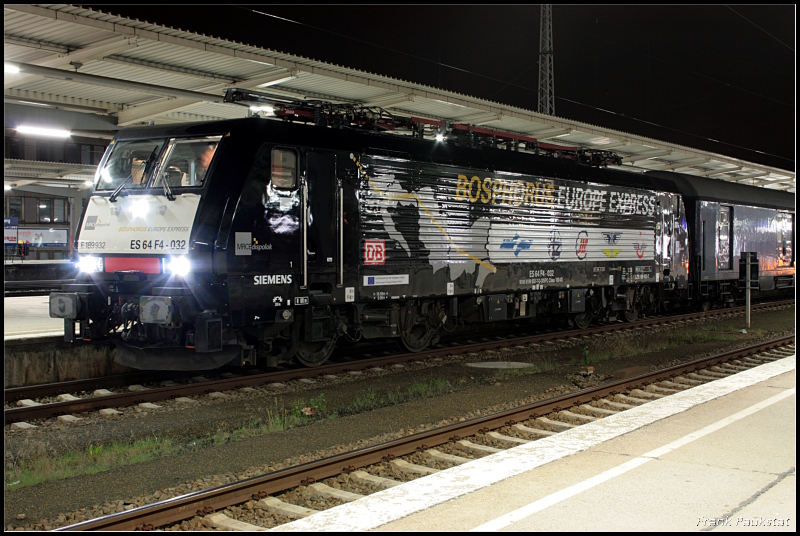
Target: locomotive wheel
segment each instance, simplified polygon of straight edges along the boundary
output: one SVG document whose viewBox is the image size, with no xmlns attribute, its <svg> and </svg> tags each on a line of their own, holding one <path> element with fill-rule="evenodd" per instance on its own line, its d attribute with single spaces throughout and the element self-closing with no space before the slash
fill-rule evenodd
<svg viewBox="0 0 800 536">
<path fill-rule="evenodd" d="M 583 313 L 578 313 L 574 314 L 572 318 L 577 328 L 581 329 L 585 329 L 589 327 L 592 321 L 593 317 L 593 311 L 586 311 Z"/>
<path fill-rule="evenodd" d="M 295 359 L 302 364 L 309 367 L 319 366 L 328 360 L 334 351 L 336 344 L 336 339 L 334 338 L 326 342 L 322 342 L 308 343 L 304 341 L 299 342 Z"/>
<path fill-rule="evenodd" d="M 633 309 L 625 311 L 623 316 L 627 322 L 634 322 L 639 316 L 640 310 L 640 306 L 636 305 Z"/>
<path fill-rule="evenodd" d="M 418 325 L 413 327 L 409 334 L 401 330 L 400 341 L 402 347 L 411 352 L 418 352 L 422 351 L 429 346 L 435 333 L 427 330 L 425 326 Z"/>
</svg>

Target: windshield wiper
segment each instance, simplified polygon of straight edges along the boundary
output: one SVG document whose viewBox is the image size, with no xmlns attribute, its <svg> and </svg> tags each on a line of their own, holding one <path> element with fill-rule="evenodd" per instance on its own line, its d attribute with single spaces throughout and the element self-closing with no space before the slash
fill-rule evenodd
<svg viewBox="0 0 800 536">
<path fill-rule="evenodd" d="M 133 178 L 132 174 L 125 179 L 114 191 L 109 198 L 110 203 L 111 202 L 116 202 L 116 198 L 127 183 L 133 179 Z"/>
<path fill-rule="evenodd" d="M 171 189 L 168 184 L 167 178 L 166 177 L 162 175 L 162 184 L 165 195 L 169 201 L 174 201 L 175 199 L 174 195 L 172 194 Z"/>
<path fill-rule="evenodd" d="M 147 173 L 149 168 L 153 162 L 157 153 L 158 145 L 156 145 L 147 160 L 144 167 L 141 177 L 142 177 L 142 181 L 147 182 Z M 109 202 L 115 202 L 117 197 L 123 188 L 127 183 L 133 179 L 132 171 L 128 178 L 124 179 L 126 180 L 116 188 L 109 198 Z"/>
</svg>

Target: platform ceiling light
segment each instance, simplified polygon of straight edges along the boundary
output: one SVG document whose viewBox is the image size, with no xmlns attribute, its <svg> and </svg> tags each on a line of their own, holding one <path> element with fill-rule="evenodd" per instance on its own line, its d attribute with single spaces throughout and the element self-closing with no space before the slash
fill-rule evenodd
<svg viewBox="0 0 800 536">
<path fill-rule="evenodd" d="M 26 126 L 19 126 L 15 128 L 19 133 L 43 136 L 51 137 L 64 138 L 71 136 L 71 132 L 63 129 L 57 129 Z"/>
<path fill-rule="evenodd" d="M 7 191 L 11 190 L 13 188 L 10 185 L 6 184 L 4 186 L 4 190 Z"/>
<path fill-rule="evenodd" d="M 4 72 L 10 74 L 18 74 L 20 71 L 19 67 L 6 63 L 4 63 Z"/>
<path fill-rule="evenodd" d="M 296 71 L 291 70 L 282 76 L 278 73 L 273 74 L 267 76 L 267 81 L 256 85 L 256 87 L 261 88 L 265 88 L 271 86 L 277 85 L 297 78 Z M 273 76 L 277 78 L 269 80 Z"/>
</svg>

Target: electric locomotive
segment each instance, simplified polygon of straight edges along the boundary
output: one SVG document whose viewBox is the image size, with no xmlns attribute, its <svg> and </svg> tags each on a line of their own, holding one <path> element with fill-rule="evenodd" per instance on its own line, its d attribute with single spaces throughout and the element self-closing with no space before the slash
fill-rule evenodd
<svg viewBox="0 0 800 536">
<path fill-rule="evenodd" d="M 419 135 L 399 136 L 376 132 L 390 124 L 381 113 L 358 116 L 304 105 L 280 108 L 284 122 L 259 118 L 125 129 L 114 138 L 101 162 L 75 238 L 81 277 L 50 296 L 50 316 L 64 319 L 66 341 L 113 339 L 118 363 L 140 369 L 205 370 L 228 364 L 262 363 L 272 367 L 291 358 L 311 367 L 326 362 L 339 340 L 395 338 L 411 352 L 434 344 L 441 332 L 464 324 L 560 318 L 580 327 L 617 318 L 631 319 L 664 306 L 729 303 L 740 295 L 737 258 L 744 251 L 759 252 L 761 290 L 794 286 L 794 199 L 788 194 L 732 185 L 675 174 L 642 174 L 603 169 L 619 159 L 612 154 L 559 151 L 514 134 L 482 144 L 471 128 L 452 128 L 449 141 L 424 140 L 425 119 L 401 123 Z"/>
</svg>

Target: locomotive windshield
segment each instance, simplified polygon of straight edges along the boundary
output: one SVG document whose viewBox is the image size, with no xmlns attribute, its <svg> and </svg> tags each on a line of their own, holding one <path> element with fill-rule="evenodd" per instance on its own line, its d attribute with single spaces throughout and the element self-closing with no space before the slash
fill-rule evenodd
<svg viewBox="0 0 800 536">
<path fill-rule="evenodd" d="M 159 187 L 165 180 L 170 187 L 202 187 L 221 136 L 178 139 L 155 139 L 117 142 L 99 173 L 96 190 L 143 189 L 149 185 L 152 177 L 157 174 L 152 186 Z"/>
<path fill-rule="evenodd" d="M 144 188 L 147 183 L 147 176 L 155 163 L 167 139 L 158 140 L 117 141 L 99 174 L 99 179 L 96 186 L 98 190 L 115 190 L 122 185 L 128 189 Z"/>
<path fill-rule="evenodd" d="M 208 137 L 184 139 L 171 139 L 166 151 L 163 165 L 159 167 L 159 173 L 156 178 L 154 186 L 159 188 L 165 180 L 169 187 L 199 187 L 203 186 L 208 171 L 220 140 L 222 136 L 208 136 Z"/>
</svg>

